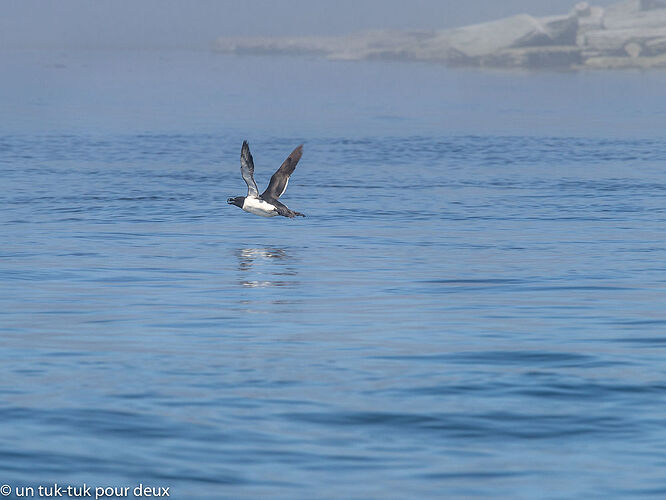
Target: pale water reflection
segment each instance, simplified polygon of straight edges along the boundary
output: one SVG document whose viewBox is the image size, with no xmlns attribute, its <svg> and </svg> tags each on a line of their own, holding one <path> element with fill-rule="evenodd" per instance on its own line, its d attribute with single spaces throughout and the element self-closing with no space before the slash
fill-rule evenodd
<svg viewBox="0 0 666 500">
<path fill-rule="evenodd" d="M 240 248 L 236 253 L 238 260 L 238 268 L 241 275 L 239 282 L 243 287 L 255 288 L 276 287 L 294 287 L 300 282 L 287 278 L 299 274 L 293 262 L 293 257 L 284 249 L 267 247 L 265 248 Z"/>
</svg>

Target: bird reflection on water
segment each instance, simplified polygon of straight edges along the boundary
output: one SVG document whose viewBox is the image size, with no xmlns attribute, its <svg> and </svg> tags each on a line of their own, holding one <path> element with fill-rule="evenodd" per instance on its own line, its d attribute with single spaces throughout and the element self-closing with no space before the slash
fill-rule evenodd
<svg viewBox="0 0 666 500">
<path fill-rule="evenodd" d="M 279 248 L 243 248 L 236 251 L 236 255 L 239 263 L 238 267 L 241 274 L 241 278 L 238 283 L 244 287 L 254 288 L 275 287 L 292 287 L 298 285 L 298 281 L 286 278 L 298 274 L 293 264 L 293 258 L 285 249 Z"/>
</svg>

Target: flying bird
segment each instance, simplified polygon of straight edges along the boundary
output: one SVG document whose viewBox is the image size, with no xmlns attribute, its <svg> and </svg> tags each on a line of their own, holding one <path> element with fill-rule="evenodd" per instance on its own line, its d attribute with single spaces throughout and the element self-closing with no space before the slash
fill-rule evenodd
<svg viewBox="0 0 666 500">
<path fill-rule="evenodd" d="M 303 145 L 297 146 L 273 175 L 266 190 L 260 196 L 254 177 L 254 163 L 247 141 L 243 141 L 240 159 L 242 176 L 248 187 L 247 196 L 238 196 L 227 200 L 228 204 L 236 205 L 246 212 L 265 217 L 282 216 L 292 218 L 305 215 L 299 212 L 293 211 L 277 199 L 285 193 L 289 179 L 302 155 Z"/>
</svg>

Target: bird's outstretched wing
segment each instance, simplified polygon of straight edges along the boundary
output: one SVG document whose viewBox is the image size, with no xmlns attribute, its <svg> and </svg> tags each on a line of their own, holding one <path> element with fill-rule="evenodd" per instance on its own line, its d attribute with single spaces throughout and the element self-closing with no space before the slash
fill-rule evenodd
<svg viewBox="0 0 666 500">
<path fill-rule="evenodd" d="M 247 141 L 244 141 L 242 145 L 241 155 L 240 159 L 242 176 L 248 187 L 247 197 L 258 197 L 258 189 L 254 177 L 254 165 L 252 156 Z"/>
<path fill-rule="evenodd" d="M 277 200 L 285 191 L 287 187 L 289 179 L 302 155 L 303 145 L 300 145 L 292 151 L 292 152 L 273 175 L 270 180 L 268 187 L 261 196 L 264 199 L 272 199 Z"/>
</svg>

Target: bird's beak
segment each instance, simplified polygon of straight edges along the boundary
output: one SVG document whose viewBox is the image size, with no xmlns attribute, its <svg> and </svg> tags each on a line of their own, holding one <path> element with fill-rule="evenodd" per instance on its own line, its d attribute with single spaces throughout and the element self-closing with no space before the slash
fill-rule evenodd
<svg viewBox="0 0 666 500">
<path fill-rule="evenodd" d="M 227 203 L 229 204 L 233 204 L 234 200 L 233 198 L 228 198 Z"/>
</svg>

